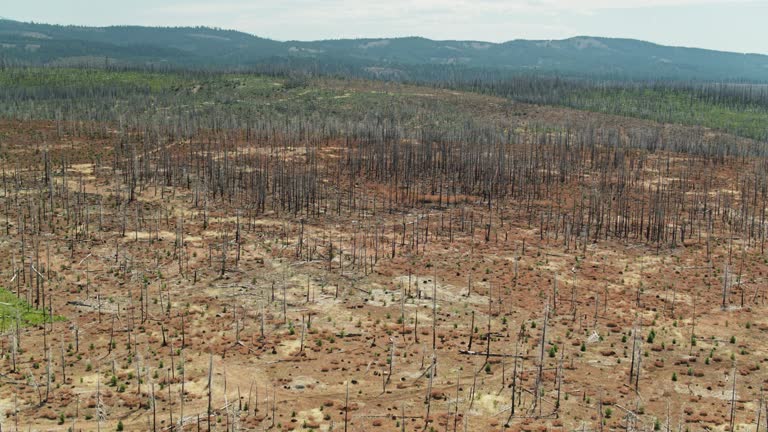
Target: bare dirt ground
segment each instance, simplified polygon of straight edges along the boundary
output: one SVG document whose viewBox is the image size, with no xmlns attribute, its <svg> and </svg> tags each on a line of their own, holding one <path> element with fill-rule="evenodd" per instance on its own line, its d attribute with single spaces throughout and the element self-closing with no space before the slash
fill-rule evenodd
<svg viewBox="0 0 768 432">
<path fill-rule="evenodd" d="M 11 162 L 4 173 L 0 283 L 8 290 L 64 319 L 16 330 L 13 316 L 3 320 L 0 420 L 3 430 L 299 430 L 646 430 L 727 430 L 732 417 L 737 430 L 754 430 L 768 363 L 765 287 L 768 265 L 759 245 L 745 245 L 741 238 L 711 241 L 711 264 L 706 260 L 707 240 L 695 236 L 672 248 L 643 243 L 606 240 L 566 246 L 561 239 L 539 233 L 539 222 L 520 219 L 516 204 L 507 202 L 507 217 L 493 220 L 491 234 L 486 238 L 487 211 L 469 196 L 459 206 L 429 206 L 412 213 L 366 212 L 352 217 L 332 213 L 310 220 L 271 211 L 254 216 L 224 202 L 196 205 L 193 190 L 164 188 L 137 190 L 127 212 L 114 203 L 126 201 L 110 165 L 112 138 L 56 137 L 52 123 L 4 123 L 2 149 Z M 65 153 L 71 165 L 56 172 L 56 184 L 74 201 L 88 198 L 77 212 L 55 205 L 55 227 L 42 226 L 40 235 L 29 234 L 46 202 L 19 198 L 39 191 L 20 190 L 18 179 L 36 174 L 45 147 L 56 159 Z M 733 276 L 725 309 L 722 305 L 723 265 L 729 263 Z M 716 168 L 726 183 L 736 168 L 726 164 Z M 393 226 L 404 226 L 408 236 L 392 238 Z"/>
</svg>

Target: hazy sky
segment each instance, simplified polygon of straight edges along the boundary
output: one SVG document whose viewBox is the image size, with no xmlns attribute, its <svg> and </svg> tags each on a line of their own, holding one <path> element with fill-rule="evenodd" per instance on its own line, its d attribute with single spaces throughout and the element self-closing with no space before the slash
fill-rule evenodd
<svg viewBox="0 0 768 432">
<path fill-rule="evenodd" d="M 18 20 L 65 24 L 94 25 L 136 24 L 141 25 L 203 25 L 235 29 L 278 40 L 308 40 L 334 38 L 365 37 L 423 36 L 435 39 L 471 39 L 497 42 L 515 39 L 556 39 L 579 35 L 637 38 L 658 43 L 742 52 L 768 53 L 768 0 L 379 0 L 138 0 L 7 0 L 0 10 L 0 16 Z"/>
</svg>

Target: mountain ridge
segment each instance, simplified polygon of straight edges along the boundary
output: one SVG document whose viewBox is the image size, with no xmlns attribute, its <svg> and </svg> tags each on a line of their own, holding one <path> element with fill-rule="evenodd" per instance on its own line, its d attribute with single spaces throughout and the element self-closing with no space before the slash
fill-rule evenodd
<svg viewBox="0 0 768 432">
<path fill-rule="evenodd" d="M 579 76 L 621 76 L 637 79 L 658 77 L 663 78 L 701 80 L 739 80 L 768 82 L 768 54 L 741 53 L 665 45 L 635 39 L 588 36 L 541 40 L 515 39 L 504 42 L 490 42 L 478 40 L 434 40 L 419 36 L 384 38 L 333 39 L 310 41 L 279 41 L 261 37 L 246 32 L 208 27 L 149 27 L 133 25 L 98 27 L 28 23 L 0 18 L 0 58 L 8 62 L 36 65 L 65 65 L 86 58 L 109 57 L 112 62 L 123 64 L 168 64 L 186 67 L 245 67 L 275 58 L 315 60 L 321 62 L 350 63 L 350 67 L 413 66 L 452 66 L 490 69 L 512 73 L 541 72 Z"/>
</svg>

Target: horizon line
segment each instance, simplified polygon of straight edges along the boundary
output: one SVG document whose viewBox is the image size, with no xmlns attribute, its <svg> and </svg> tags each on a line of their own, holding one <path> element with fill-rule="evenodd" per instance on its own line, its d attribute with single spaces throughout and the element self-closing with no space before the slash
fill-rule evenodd
<svg viewBox="0 0 768 432">
<path fill-rule="evenodd" d="M 132 27 L 154 29 L 169 29 L 200 28 L 217 31 L 228 31 L 241 33 L 254 37 L 282 43 L 288 43 L 292 42 L 305 43 L 352 40 L 381 40 L 404 39 L 423 39 L 435 42 L 473 42 L 500 45 L 515 42 L 542 42 L 563 41 L 582 38 L 635 41 L 663 47 L 710 51 L 714 52 L 744 55 L 768 56 L 768 53 L 731 51 L 697 46 L 679 45 L 672 45 L 656 42 L 650 40 L 627 37 L 607 36 L 599 36 L 583 34 L 578 34 L 564 38 L 536 39 L 516 38 L 497 42 L 478 39 L 434 39 L 419 35 L 397 36 L 384 36 L 374 37 L 370 36 L 329 38 L 323 39 L 278 39 L 260 35 L 243 30 L 205 25 L 159 26 L 134 24 L 89 25 L 75 24 L 61 24 L 45 22 L 38 22 L 33 20 L 27 21 L 18 20 L 10 17 L 0 16 L 0 20 L 32 25 L 45 25 L 65 27 L 74 27 L 104 29 L 126 27 Z"/>
</svg>

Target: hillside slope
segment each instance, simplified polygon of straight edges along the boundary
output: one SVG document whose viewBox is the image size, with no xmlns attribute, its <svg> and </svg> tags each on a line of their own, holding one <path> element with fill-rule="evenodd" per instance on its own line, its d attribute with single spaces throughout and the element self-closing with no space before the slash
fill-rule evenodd
<svg viewBox="0 0 768 432">
<path fill-rule="evenodd" d="M 450 65 L 515 72 L 538 71 L 568 75 L 631 78 L 665 78 L 711 80 L 744 80 L 768 82 L 768 55 L 742 54 L 699 49 L 664 46 L 638 40 L 585 37 L 546 41 L 518 40 L 501 43 L 474 41 L 438 41 L 417 37 L 382 39 L 345 39 L 304 42 L 296 41 L 281 42 L 254 36 L 243 32 L 202 27 L 184 27 L 170 28 L 133 26 L 101 27 L 63 26 L 0 20 L 0 59 L 7 63 L 46 64 L 54 65 L 109 61 L 130 64 L 169 64 L 183 66 L 231 67 L 248 66 L 278 58 L 313 61 L 338 65 L 359 70 L 374 67 L 386 67 L 397 71 L 416 66 Z"/>
</svg>

